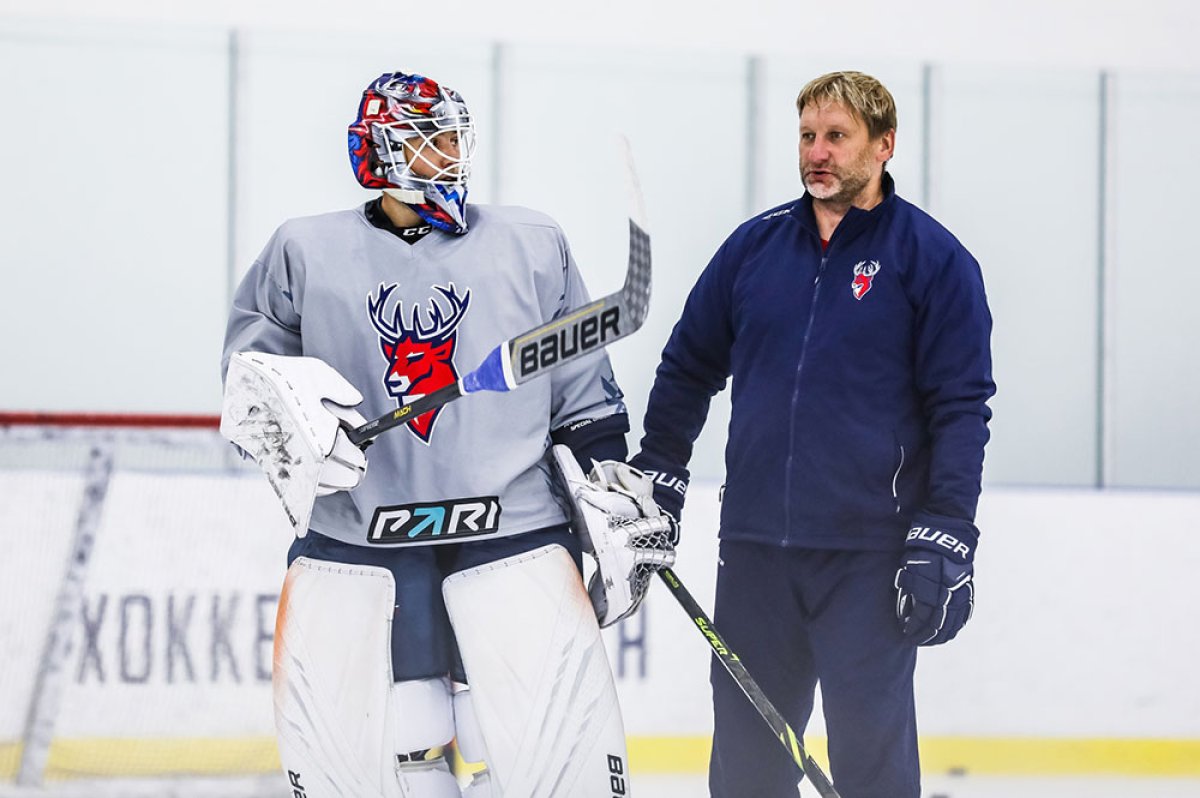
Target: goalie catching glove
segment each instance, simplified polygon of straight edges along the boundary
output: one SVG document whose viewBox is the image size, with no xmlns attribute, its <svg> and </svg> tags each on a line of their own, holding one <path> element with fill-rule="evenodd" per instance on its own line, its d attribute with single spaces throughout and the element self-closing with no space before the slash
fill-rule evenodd
<svg viewBox="0 0 1200 798">
<path fill-rule="evenodd" d="M 366 419 L 352 408 L 363 400 L 362 395 L 331 366 L 317 358 L 244 352 L 232 355 L 227 372 L 220 433 L 258 463 L 279 495 L 298 535 L 305 535 L 313 497 L 357 488 L 366 474 L 367 463 L 364 451 L 350 441 L 345 430 L 366 424 Z"/>
<path fill-rule="evenodd" d="M 597 568 L 588 583 L 588 593 L 601 627 L 607 627 L 634 613 L 644 598 L 653 573 L 674 564 L 677 529 L 673 519 L 658 508 L 653 499 L 653 486 L 650 478 L 631 466 L 617 461 L 594 462 L 593 471 L 586 477 L 571 450 L 562 444 L 551 447 L 552 456 L 569 499 L 573 528 L 582 540 L 584 550 L 595 559 Z"/>
</svg>

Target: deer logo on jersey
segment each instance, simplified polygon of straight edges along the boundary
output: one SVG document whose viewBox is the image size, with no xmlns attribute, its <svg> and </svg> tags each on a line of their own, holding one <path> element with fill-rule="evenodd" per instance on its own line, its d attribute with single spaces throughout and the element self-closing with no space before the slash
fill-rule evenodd
<svg viewBox="0 0 1200 798">
<path fill-rule="evenodd" d="M 389 363 L 381 383 L 401 407 L 456 382 L 460 376 L 453 362 L 457 341 L 457 329 L 469 306 L 470 289 L 460 295 L 452 282 L 446 287 L 432 285 L 444 301 L 440 305 L 437 296 L 431 298 L 423 315 L 420 303 L 413 305 L 406 324 L 404 303 L 398 298 L 388 313 L 389 300 L 399 286 L 380 284 L 377 292 L 368 295 L 367 308 L 373 326 L 378 333 L 381 352 Z M 430 443 L 434 426 L 442 408 L 427 412 L 407 422 L 408 430 L 426 444 Z"/>
<path fill-rule="evenodd" d="M 878 261 L 861 261 L 854 266 L 853 272 L 855 276 L 852 282 L 851 289 L 855 298 L 861 301 L 865 294 L 871 290 L 874 277 L 881 268 Z"/>
</svg>

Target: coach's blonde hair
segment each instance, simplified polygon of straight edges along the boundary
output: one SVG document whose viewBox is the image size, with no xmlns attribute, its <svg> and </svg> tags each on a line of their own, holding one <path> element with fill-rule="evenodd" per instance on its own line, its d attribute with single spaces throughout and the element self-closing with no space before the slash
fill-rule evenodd
<svg viewBox="0 0 1200 798">
<path fill-rule="evenodd" d="M 801 113 L 806 105 L 828 102 L 835 102 L 856 113 L 866 124 L 870 136 L 873 140 L 897 127 L 897 113 L 894 99 L 888 90 L 876 79 L 863 73 L 854 71 L 838 71 L 817 77 L 804 86 L 796 100 L 797 111 Z"/>
</svg>

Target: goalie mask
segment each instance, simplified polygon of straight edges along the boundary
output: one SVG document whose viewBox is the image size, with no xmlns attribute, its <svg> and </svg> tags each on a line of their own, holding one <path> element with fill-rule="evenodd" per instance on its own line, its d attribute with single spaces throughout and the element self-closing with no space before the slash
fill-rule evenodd
<svg viewBox="0 0 1200 798">
<path fill-rule="evenodd" d="M 357 179 L 365 188 L 379 188 L 412 207 L 425 222 L 447 232 L 461 234 L 466 232 L 465 208 L 470 165 L 475 146 L 474 124 L 463 99 L 457 92 L 421 75 L 397 72 L 381 74 L 363 93 L 356 119 L 347 129 L 350 159 Z"/>
</svg>

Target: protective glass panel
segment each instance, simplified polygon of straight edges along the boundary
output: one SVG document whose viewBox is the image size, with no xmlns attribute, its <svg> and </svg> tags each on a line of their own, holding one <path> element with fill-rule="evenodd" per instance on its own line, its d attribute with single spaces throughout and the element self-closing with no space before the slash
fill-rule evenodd
<svg viewBox="0 0 1200 798">
<path fill-rule="evenodd" d="M 1115 79 L 1113 118 L 1114 173 L 1113 212 L 1113 261 L 1108 271 L 1111 339 L 1109 353 L 1110 481 L 1114 486 L 1200 487 L 1200 471 L 1195 462 L 1200 446 L 1200 429 L 1195 412 L 1200 405 L 1200 360 L 1194 351 L 1198 328 L 1194 297 L 1200 294 L 1200 274 L 1190 261 L 1195 212 L 1195 187 L 1200 181 L 1200 163 L 1185 149 L 1184 136 L 1200 122 L 1200 75 L 1120 74 Z"/>
<path fill-rule="evenodd" d="M 226 32 L 50 23 L 22 25 L 6 22 L 0 29 L 0 102 L 7 123 L 0 128 L 1 219 L 0 262 L 5 263 L 6 287 L 0 294 L 0 337 L 5 367 L 3 404 L 9 408 L 185 411 L 211 410 L 221 401 L 217 364 L 225 309 L 226 215 L 227 36 Z"/>
<path fill-rule="evenodd" d="M 993 338 L 994 376 L 999 390 L 990 404 L 994 412 L 984 474 L 989 483 L 1087 485 L 1095 484 L 1097 456 L 1097 354 L 1099 151 L 1099 83 L 1096 73 L 988 68 L 948 67 L 935 80 L 931 171 L 931 211 L 970 250 L 981 264 L 994 321 Z"/>
<path fill-rule="evenodd" d="M 647 207 L 653 246 L 654 292 L 648 319 L 641 331 L 609 348 L 614 367 L 629 406 L 634 450 L 641 435 L 641 421 L 659 357 L 691 287 L 722 240 L 742 221 L 747 95 L 746 62 L 734 55 L 682 56 L 678 53 L 582 51 L 546 46 L 520 46 L 507 51 L 504 65 L 503 202 L 530 206 L 553 216 L 563 227 L 593 297 L 618 290 L 625 270 L 628 237 L 626 204 L 617 136 L 624 133 L 630 140 Z M 707 479 L 722 479 L 728 412 L 726 391 L 718 394 L 692 459 L 693 476 Z"/>
<path fill-rule="evenodd" d="M 763 60 L 760 106 L 761 178 L 759 182 L 762 187 L 754 210 L 769 208 L 800 196 L 803 192 L 798 165 L 798 114 L 795 103 L 800 91 L 808 81 L 842 67 L 825 61 L 777 57 L 771 57 Z M 872 75 L 884 84 L 897 103 L 897 128 L 896 155 L 888 165 L 900 195 L 919 205 L 923 204 L 923 143 L 925 131 L 925 114 L 923 97 L 922 68 L 914 63 L 877 62 L 856 62 L 853 69 Z"/>
</svg>

